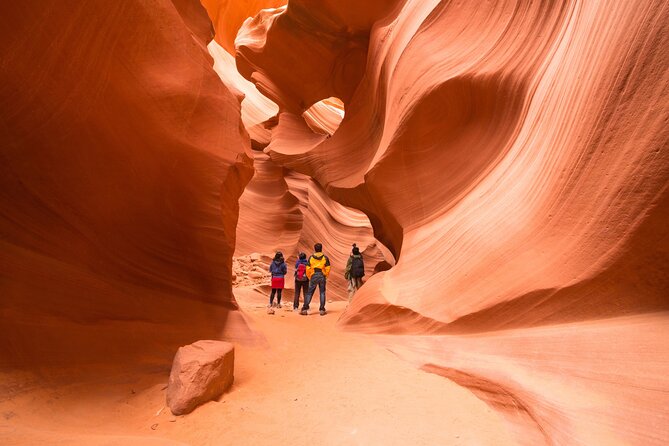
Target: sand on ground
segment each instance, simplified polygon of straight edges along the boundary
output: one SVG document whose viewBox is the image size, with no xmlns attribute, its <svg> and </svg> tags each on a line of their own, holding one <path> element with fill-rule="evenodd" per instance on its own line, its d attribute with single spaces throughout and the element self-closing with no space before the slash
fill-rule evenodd
<svg viewBox="0 0 669 446">
<path fill-rule="evenodd" d="M 236 296 L 251 326 L 260 335 L 255 340 L 237 344 L 235 378 L 232 389 L 217 401 L 208 403 L 186 416 L 174 417 L 165 406 L 165 389 L 168 371 L 158 366 L 116 373 L 114 379 L 83 379 L 75 384 L 42 385 L 34 376 L 4 376 L 3 381 L 15 385 L 6 387 L 0 405 L 0 443 L 7 446 L 88 444 L 93 445 L 168 445 L 189 444 L 195 446 L 236 444 L 253 445 L 289 444 L 294 445 L 501 445 L 513 443 L 504 419 L 467 390 L 441 377 L 420 371 L 374 342 L 373 337 L 338 330 L 334 325 L 346 308 L 346 302 L 329 302 L 327 316 L 320 316 L 312 303 L 312 315 L 302 316 L 293 311 L 290 302 L 271 316 L 266 313 L 266 296 L 250 286 L 236 290 Z"/>
</svg>

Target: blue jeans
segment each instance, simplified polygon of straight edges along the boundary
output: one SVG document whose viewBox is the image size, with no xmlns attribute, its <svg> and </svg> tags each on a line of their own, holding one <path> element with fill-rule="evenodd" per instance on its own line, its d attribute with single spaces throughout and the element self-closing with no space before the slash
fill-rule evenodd
<svg viewBox="0 0 669 446">
<path fill-rule="evenodd" d="M 320 306 L 319 311 L 325 311 L 326 293 L 326 280 L 325 276 L 321 273 L 314 273 L 311 278 L 307 292 L 304 298 L 304 304 L 302 310 L 308 310 L 311 301 L 316 288 L 318 286 L 320 293 Z"/>
</svg>

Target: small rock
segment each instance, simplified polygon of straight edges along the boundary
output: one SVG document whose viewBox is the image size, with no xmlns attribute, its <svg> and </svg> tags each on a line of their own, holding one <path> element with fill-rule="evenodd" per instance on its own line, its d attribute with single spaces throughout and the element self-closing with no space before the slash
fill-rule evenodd
<svg viewBox="0 0 669 446">
<path fill-rule="evenodd" d="M 261 272 L 256 270 L 252 271 L 248 274 L 248 276 L 249 278 L 254 279 L 259 279 L 263 277 L 265 275 Z"/>
<path fill-rule="evenodd" d="M 249 256 L 250 260 L 253 262 L 259 261 L 261 258 L 261 254 L 257 253 L 251 253 Z"/>
<path fill-rule="evenodd" d="M 152 425 L 151 428 L 152 430 L 156 430 L 158 426 L 158 423 L 156 423 Z"/>
<path fill-rule="evenodd" d="M 230 343 L 211 340 L 202 340 L 178 349 L 174 359 L 167 389 L 167 404 L 174 415 L 180 415 L 192 412 L 195 408 L 204 403 L 218 398 L 232 385 L 234 368 L 234 346 Z"/>
</svg>

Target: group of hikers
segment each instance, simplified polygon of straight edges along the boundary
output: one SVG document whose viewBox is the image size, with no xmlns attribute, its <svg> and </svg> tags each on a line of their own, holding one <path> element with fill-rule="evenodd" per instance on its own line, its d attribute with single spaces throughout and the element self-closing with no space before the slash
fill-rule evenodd
<svg viewBox="0 0 669 446">
<path fill-rule="evenodd" d="M 294 270 L 295 290 L 293 305 L 293 311 L 298 311 L 300 295 L 304 295 L 303 305 L 300 312 L 301 315 L 308 315 L 313 294 L 318 286 L 320 297 L 319 312 L 321 316 L 326 315 L 326 284 L 331 268 L 329 259 L 323 252 L 322 244 L 317 242 L 314 246 L 314 253 L 307 259 L 305 252 L 300 252 L 296 261 Z M 274 313 L 274 299 L 276 296 L 276 307 L 281 308 L 282 292 L 285 286 L 285 277 L 288 273 L 287 266 L 282 253 L 277 251 L 269 267 L 271 275 L 271 292 L 269 300 L 268 313 Z M 354 294 L 362 285 L 362 279 L 365 274 L 363 257 L 358 247 L 353 243 L 351 254 L 348 259 L 344 275 L 348 282 L 348 298 L 350 302 Z"/>
</svg>

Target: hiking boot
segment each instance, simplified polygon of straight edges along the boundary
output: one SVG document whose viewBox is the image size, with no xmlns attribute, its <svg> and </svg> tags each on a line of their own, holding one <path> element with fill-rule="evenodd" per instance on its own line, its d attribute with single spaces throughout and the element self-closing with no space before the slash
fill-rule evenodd
<svg viewBox="0 0 669 446">
<path fill-rule="evenodd" d="M 321 316 L 323 316 L 327 314 L 327 311 L 325 310 L 320 310 L 320 312 L 319 312 Z"/>
<path fill-rule="evenodd" d="M 282 308 L 282 306 L 279 302 L 277 305 L 277 308 Z"/>
<path fill-rule="evenodd" d="M 308 315 L 308 310 L 304 310 L 304 309 L 300 311 L 300 315 Z"/>
</svg>

